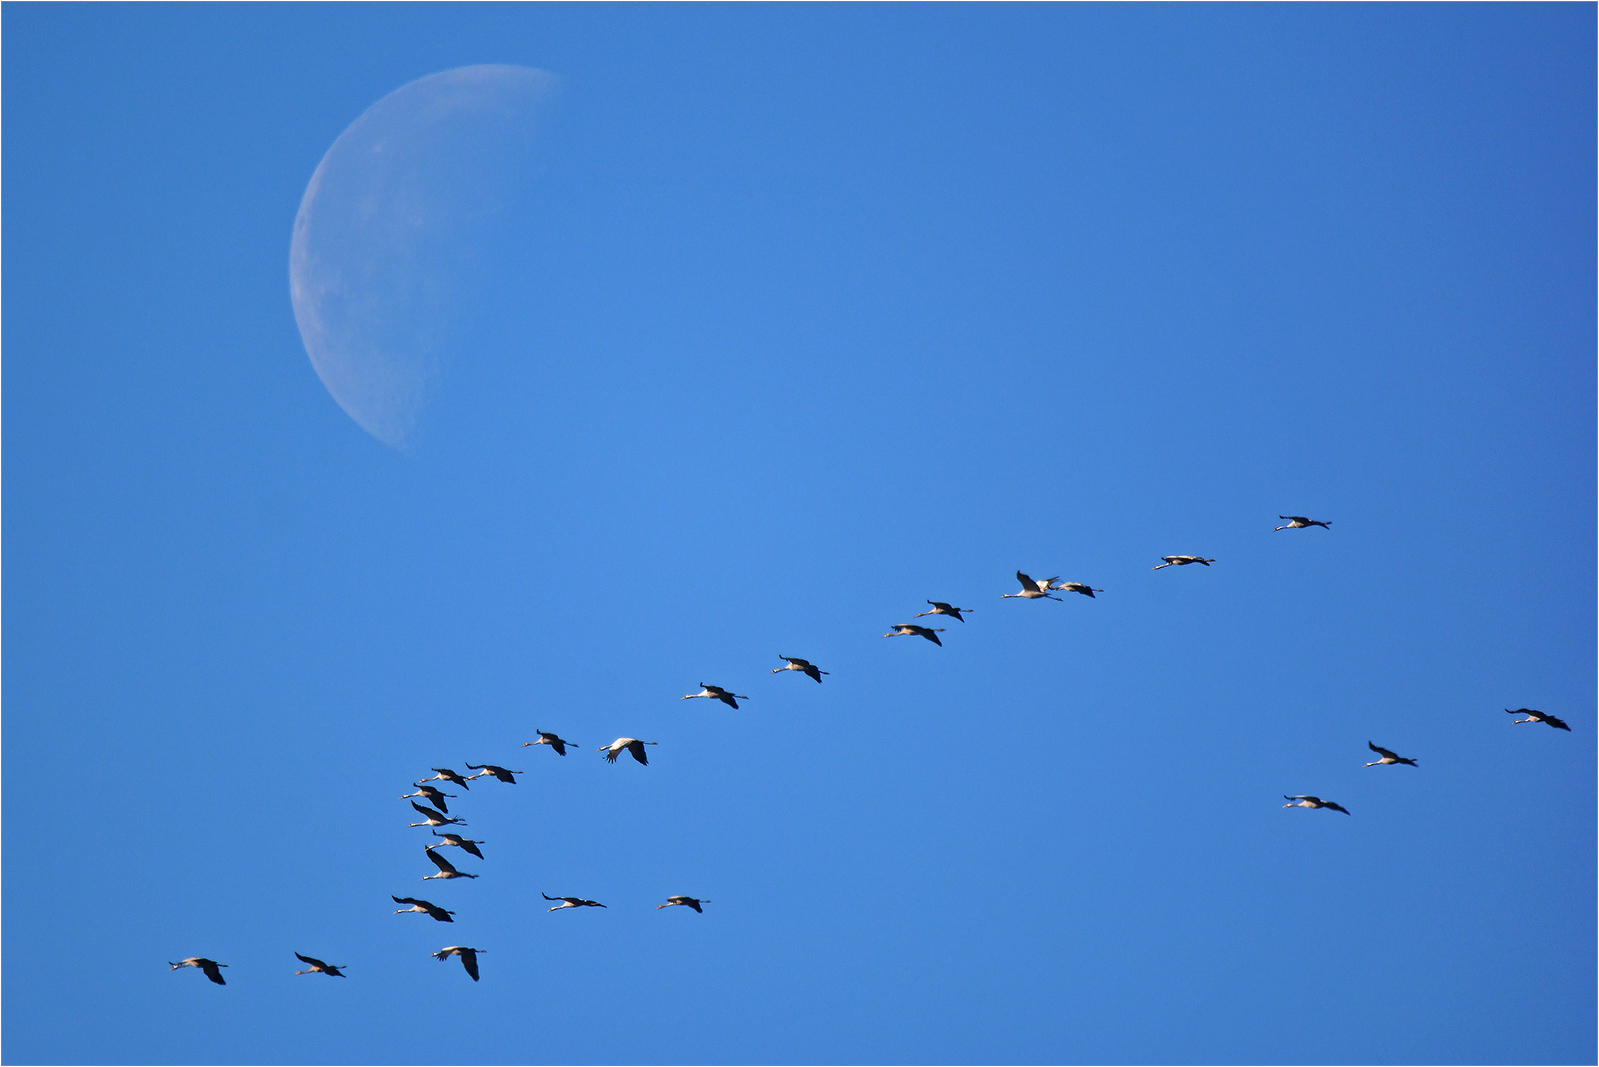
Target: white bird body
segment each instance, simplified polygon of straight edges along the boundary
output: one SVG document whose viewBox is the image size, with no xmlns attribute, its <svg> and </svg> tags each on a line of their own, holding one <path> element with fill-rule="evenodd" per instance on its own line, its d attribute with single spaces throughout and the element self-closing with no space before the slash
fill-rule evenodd
<svg viewBox="0 0 1599 1067">
<path fill-rule="evenodd" d="M 718 686 L 701 683 L 701 692 L 685 695 L 680 699 L 706 698 L 719 700 L 736 710 L 738 709 L 737 699 L 750 699 L 746 696 L 735 694 Z"/>
<path fill-rule="evenodd" d="M 1393 752 L 1368 741 L 1368 748 L 1372 751 L 1380 754 L 1380 758 L 1376 761 L 1365 763 L 1367 767 L 1378 765 L 1403 764 L 1415 767 L 1419 766 L 1416 760 L 1402 757 Z"/>
<path fill-rule="evenodd" d="M 477 958 L 480 954 L 485 954 L 486 950 L 477 949 L 463 946 L 449 946 L 430 954 L 442 962 L 446 961 L 452 955 L 459 956 L 465 970 L 474 982 L 479 980 L 479 974 Z"/>
<path fill-rule="evenodd" d="M 596 901 L 573 897 L 549 896 L 541 892 L 541 896 L 548 901 L 560 900 L 564 902 L 546 910 L 551 912 L 568 908 L 595 907 L 605 908 L 606 906 Z"/>
<path fill-rule="evenodd" d="M 1287 525 L 1276 527 L 1277 531 L 1288 529 L 1300 529 L 1317 526 L 1330 529 L 1330 523 L 1311 519 L 1301 516 L 1294 516 L 1280 515 L 1279 518 L 1290 520 Z"/>
<path fill-rule="evenodd" d="M 1162 557 L 1165 562 L 1151 569 L 1161 569 L 1168 566 L 1185 566 L 1197 563 L 1208 566 L 1216 560 L 1195 556 L 1174 555 Z"/>
<path fill-rule="evenodd" d="M 446 859 L 434 850 L 436 846 L 427 846 L 424 851 L 438 869 L 438 873 L 423 877 L 419 880 L 466 878 L 477 878 L 477 875 L 460 872 Z"/>
<path fill-rule="evenodd" d="M 194 967 L 200 969 L 212 983 L 225 986 L 225 981 L 218 968 L 229 966 L 207 958 L 199 957 L 191 957 L 175 963 L 169 963 L 172 970 L 188 967 Z"/>
<path fill-rule="evenodd" d="M 412 827 L 423 826 L 435 827 L 454 824 L 465 825 L 465 821 L 459 818 L 454 818 L 433 809 L 425 807 L 412 800 L 411 805 L 424 818 L 424 822 L 407 824 Z"/>
<path fill-rule="evenodd" d="M 437 921 L 454 923 L 451 916 L 455 913 L 427 901 L 409 897 L 403 898 L 391 895 L 391 899 L 397 903 L 410 905 L 409 907 L 397 909 L 394 914 L 414 912 L 426 914 Z"/>
<path fill-rule="evenodd" d="M 1095 599 L 1095 594 L 1104 590 L 1093 588 L 1084 583 L 1074 582 L 1060 582 L 1052 578 L 1048 583 L 1044 583 L 1039 587 L 1047 591 L 1068 591 L 1084 595 Z"/>
<path fill-rule="evenodd" d="M 1314 796 L 1302 795 L 1290 797 L 1285 795 L 1285 799 L 1291 802 L 1282 806 L 1286 808 L 1295 806 L 1313 809 L 1325 808 L 1341 812 L 1347 815 L 1351 814 L 1337 803 L 1323 800 Z"/>
<path fill-rule="evenodd" d="M 831 673 L 821 670 L 806 660 L 799 658 L 783 656 L 779 653 L 779 658 L 785 661 L 785 665 L 781 667 L 772 669 L 770 673 L 779 673 L 785 671 L 801 671 L 819 684 L 821 681 L 821 675 Z"/>
<path fill-rule="evenodd" d="M 657 906 L 656 910 L 673 906 L 684 906 L 689 907 L 698 913 L 702 913 L 701 904 L 712 902 L 707 899 L 702 899 L 679 895 L 668 896 L 667 903 Z"/>
<path fill-rule="evenodd" d="M 565 756 L 566 746 L 572 743 L 560 738 L 555 734 L 536 729 L 538 740 L 524 743 L 522 747 L 542 745 L 550 745 L 559 756 Z"/>
</svg>

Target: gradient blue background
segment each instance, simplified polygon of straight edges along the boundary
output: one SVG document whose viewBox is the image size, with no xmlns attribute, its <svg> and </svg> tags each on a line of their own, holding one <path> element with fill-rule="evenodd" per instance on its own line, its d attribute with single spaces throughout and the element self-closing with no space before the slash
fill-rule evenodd
<svg viewBox="0 0 1599 1067">
<path fill-rule="evenodd" d="M 1404 6 L 7 6 L 4 16 L 5 419 L 4 1056 L 10 1062 L 900 1061 L 1591 1062 L 1595 1055 L 1593 5 Z M 528 64 L 562 75 L 531 211 L 506 237 L 499 288 L 414 457 L 385 450 L 345 417 L 310 370 L 287 303 L 286 254 L 298 198 L 327 145 L 374 100 L 422 74 L 481 61 Z M 526 770 L 515 788 L 483 782 L 457 803 L 489 855 L 476 882 L 431 883 L 401 792 L 428 767 L 471 760 Z M 933 645 L 877 637 L 931 597 L 978 609 Z M 1098 600 L 1001 601 L 1017 568 L 1103 586 Z M 604 764 L 592 749 L 623 733 L 659 741 L 649 768 Z M 459 911 L 454 927 L 391 913 L 389 894 L 419 893 Z M 451 942 L 487 948 L 479 985 L 426 954 Z M 704 680 L 752 694 L 743 711 L 676 699 Z M 225 990 L 165 963 L 195 953 L 230 963 Z M 1502 708 L 1526 705 L 1567 717 L 1573 732 L 1511 726 Z M 351 966 L 348 980 L 293 976 L 295 950 Z M 832 671 L 825 684 L 766 672 L 781 651 Z M 1368 738 L 1420 759 L 1420 768 L 1363 768 Z M 596 897 L 610 909 L 546 914 L 539 891 Z M 568 758 L 518 746 L 539 726 L 580 743 Z M 1336 798 L 1354 815 L 1281 809 L 1284 792 Z M 1281 512 L 1333 519 L 1333 529 L 1273 533 Z M 652 910 L 670 892 L 712 898 L 705 914 Z M 1149 570 L 1167 552 L 1216 556 L 1213 568 Z"/>
</svg>

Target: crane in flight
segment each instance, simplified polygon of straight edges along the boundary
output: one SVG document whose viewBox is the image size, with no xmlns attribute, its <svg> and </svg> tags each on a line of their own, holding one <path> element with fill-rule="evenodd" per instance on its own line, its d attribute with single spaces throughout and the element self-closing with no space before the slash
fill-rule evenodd
<svg viewBox="0 0 1599 1067">
<path fill-rule="evenodd" d="M 1303 795 L 1290 797 L 1285 795 L 1285 799 L 1291 802 L 1282 806 L 1285 808 L 1298 806 L 1311 809 L 1326 808 L 1341 812 L 1347 815 L 1350 814 L 1346 809 L 1334 802 L 1322 800 L 1316 797 Z"/>
<path fill-rule="evenodd" d="M 347 969 L 347 965 L 330 965 L 320 960 L 302 955 L 296 951 L 295 955 L 299 960 L 308 965 L 308 969 L 294 972 L 296 975 L 318 973 L 323 973 L 333 977 L 345 977 L 342 971 Z"/>
<path fill-rule="evenodd" d="M 412 801 L 411 806 L 424 817 L 424 822 L 408 824 L 409 827 L 424 826 L 434 827 L 453 824 L 465 825 L 465 821 L 459 818 L 449 816 L 445 814 Z"/>
<path fill-rule="evenodd" d="M 1380 755 L 1380 759 L 1364 764 L 1368 767 L 1378 765 L 1401 764 L 1417 767 L 1418 763 L 1413 759 L 1401 757 L 1393 752 L 1368 741 L 1368 749 Z"/>
<path fill-rule="evenodd" d="M 540 892 L 546 901 L 560 900 L 562 903 L 547 910 L 551 912 L 568 908 L 593 907 L 605 908 L 606 906 L 598 902 L 575 897 L 550 896 Z"/>
<path fill-rule="evenodd" d="M 1075 582 L 1059 582 L 1053 578 L 1049 582 L 1040 587 L 1046 591 L 1054 590 L 1059 591 L 1068 591 L 1081 594 L 1094 599 L 1096 594 L 1104 589 L 1095 589 L 1083 583 Z"/>
<path fill-rule="evenodd" d="M 478 770 L 479 773 L 469 777 L 474 779 L 488 776 L 492 776 L 498 780 L 510 784 L 516 784 L 514 775 L 525 772 L 517 772 L 493 765 L 474 765 L 467 763 L 468 769 Z"/>
<path fill-rule="evenodd" d="M 1531 723 L 1544 723 L 1554 728 L 1570 731 L 1570 727 L 1562 720 L 1552 715 L 1531 709 L 1526 708 L 1514 709 L 1504 709 L 1511 714 L 1525 714 L 1529 718 L 1514 720 L 1512 724 Z"/>
<path fill-rule="evenodd" d="M 1276 527 L 1277 531 L 1288 529 L 1301 529 L 1316 526 L 1330 529 L 1330 523 L 1311 519 L 1301 516 L 1294 516 L 1280 515 L 1279 519 L 1289 519 L 1288 525 Z"/>
<path fill-rule="evenodd" d="M 476 846 L 486 842 L 464 838 L 451 832 L 440 833 L 436 830 L 432 830 L 433 835 L 442 839 L 442 845 L 458 847 L 482 860 L 483 855 Z"/>
<path fill-rule="evenodd" d="M 699 682 L 701 686 L 701 692 L 685 695 L 680 699 L 707 698 L 719 700 L 736 710 L 738 709 L 737 699 L 750 699 L 746 696 L 735 694 L 720 687 Z"/>
<path fill-rule="evenodd" d="M 884 637 L 901 636 L 920 636 L 941 647 L 942 643 L 936 634 L 945 632 L 944 628 L 930 628 L 913 624 L 897 624 L 892 631 L 880 636 Z"/>
<path fill-rule="evenodd" d="M 391 898 L 395 903 L 410 905 L 409 907 L 398 909 L 393 913 L 398 914 L 414 912 L 427 914 L 436 921 L 445 922 L 453 922 L 451 916 L 455 913 L 424 900 L 409 897 L 401 898 L 391 894 Z"/>
<path fill-rule="evenodd" d="M 630 753 L 636 761 L 643 765 L 648 765 L 647 754 L 644 749 L 644 745 L 654 745 L 658 743 L 623 737 L 617 739 L 609 745 L 600 747 L 598 751 L 605 754 L 605 759 L 610 763 L 615 763 L 618 756 L 624 750 Z"/>
<path fill-rule="evenodd" d="M 564 756 L 566 752 L 566 747 L 570 742 L 563 740 L 555 734 L 535 729 L 539 740 L 523 743 L 523 747 L 542 745 L 549 745 L 560 756 Z"/>
<path fill-rule="evenodd" d="M 965 622 L 961 612 L 969 612 L 975 609 L 955 607 L 947 603 L 928 600 L 926 602 L 931 605 L 931 609 L 926 612 L 917 613 L 912 617 L 922 617 L 932 615 L 945 615 L 953 617 L 958 621 Z"/>
<path fill-rule="evenodd" d="M 175 970 L 185 967 L 194 967 L 200 969 L 211 982 L 220 985 L 226 985 L 225 979 L 221 976 L 219 968 L 228 966 L 207 958 L 199 957 L 191 957 L 175 963 L 170 963 L 170 969 Z"/>
<path fill-rule="evenodd" d="M 402 795 L 399 799 L 406 799 L 412 797 L 423 797 L 441 812 L 447 813 L 446 797 L 452 798 L 456 795 L 444 794 L 437 788 L 417 783 L 418 792 Z"/>
<path fill-rule="evenodd" d="M 770 673 L 779 673 L 785 671 L 801 671 L 816 682 L 821 684 L 821 675 L 830 673 L 821 670 L 805 659 L 785 656 L 779 654 L 779 658 L 786 661 L 785 666 L 772 669 Z"/>
<path fill-rule="evenodd" d="M 698 913 L 702 913 L 701 905 L 711 901 L 680 895 L 668 896 L 667 903 L 657 906 L 656 910 L 673 906 L 683 906 L 690 907 Z"/>
<path fill-rule="evenodd" d="M 469 790 L 468 780 L 450 769 L 446 768 L 431 768 L 436 772 L 434 776 L 420 780 L 424 782 L 438 780 L 445 781 Z"/>
<path fill-rule="evenodd" d="M 459 956 L 466 972 L 474 982 L 479 981 L 479 973 L 477 956 L 487 951 L 463 946 L 448 946 L 430 955 L 442 962 L 446 961 L 451 955 Z"/>
<path fill-rule="evenodd" d="M 438 869 L 438 873 L 422 877 L 420 880 L 465 878 L 477 878 L 477 875 L 460 872 L 446 859 L 435 851 L 435 846 L 427 846 L 424 850 L 430 860 Z"/>
<path fill-rule="evenodd" d="M 1195 556 L 1176 555 L 1162 557 L 1163 563 L 1151 569 L 1161 569 L 1168 566 L 1185 566 L 1197 563 L 1208 566 L 1216 560 Z"/>
<path fill-rule="evenodd" d="M 1046 598 L 1056 600 L 1062 599 L 1052 595 L 1048 590 L 1052 583 L 1057 580 L 1059 576 L 1046 579 L 1042 582 L 1036 582 L 1025 573 L 1018 571 L 1016 577 L 1022 587 L 1022 592 L 1014 594 L 1003 594 L 1001 598 L 1017 598 L 1032 599 Z"/>
</svg>

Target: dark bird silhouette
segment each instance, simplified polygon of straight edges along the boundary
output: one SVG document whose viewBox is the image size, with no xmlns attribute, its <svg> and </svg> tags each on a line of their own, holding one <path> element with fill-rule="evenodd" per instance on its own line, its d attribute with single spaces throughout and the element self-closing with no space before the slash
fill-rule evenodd
<svg viewBox="0 0 1599 1067">
<path fill-rule="evenodd" d="M 438 869 L 438 873 L 423 877 L 419 880 L 466 878 L 477 878 L 477 875 L 460 872 L 446 859 L 435 851 L 435 846 L 427 846 L 424 851 Z"/>
<path fill-rule="evenodd" d="M 1368 741 L 1368 748 L 1372 751 L 1380 754 L 1381 759 L 1365 764 L 1367 767 L 1376 765 L 1397 764 L 1403 764 L 1418 767 L 1417 760 L 1401 757 L 1393 752 Z"/>
<path fill-rule="evenodd" d="M 469 790 L 468 780 L 450 769 L 446 768 L 432 768 L 436 773 L 433 777 L 422 779 L 422 782 L 437 780 L 442 780 Z"/>
<path fill-rule="evenodd" d="M 818 683 L 821 683 L 821 675 L 831 673 L 820 670 L 805 659 L 783 656 L 779 653 L 779 658 L 786 661 L 785 666 L 772 669 L 771 673 L 778 673 L 791 670 L 800 671 Z"/>
<path fill-rule="evenodd" d="M 1529 718 L 1514 720 L 1513 724 L 1533 722 L 1541 722 L 1555 728 L 1570 731 L 1570 727 L 1562 720 L 1554 716 L 1533 709 L 1521 708 L 1516 710 L 1504 709 L 1511 714 L 1525 714 Z"/>
<path fill-rule="evenodd" d="M 442 846 L 453 846 L 458 847 L 483 860 L 483 855 L 476 846 L 486 842 L 463 838 L 456 834 L 447 832 L 443 833 L 433 829 L 433 835 L 442 839 Z"/>
<path fill-rule="evenodd" d="M 588 907 L 607 907 L 595 901 L 572 897 L 551 896 L 540 893 L 548 901 L 559 900 L 565 902 L 547 910 L 549 911 L 560 910 L 565 908 Z"/>
<path fill-rule="evenodd" d="M 538 734 L 538 740 L 524 743 L 522 747 L 541 745 L 549 745 L 560 756 L 564 756 L 566 752 L 566 746 L 571 743 L 560 738 L 556 734 L 545 732 L 541 730 L 535 730 Z"/>
<path fill-rule="evenodd" d="M 455 913 L 426 901 L 411 897 L 402 898 L 390 895 L 395 903 L 410 905 L 409 907 L 395 910 L 395 914 L 414 912 L 427 914 L 436 921 L 445 922 L 453 922 L 451 916 Z"/>
<path fill-rule="evenodd" d="M 955 607 L 947 603 L 927 600 L 932 609 L 926 612 L 917 613 L 912 617 L 922 617 L 932 615 L 946 615 L 954 618 L 958 621 L 965 622 L 961 612 L 969 612 L 975 609 Z"/>
<path fill-rule="evenodd" d="M 425 822 L 407 824 L 412 827 L 425 825 L 432 827 L 454 824 L 465 825 L 465 820 L 451 817 L 445 814 L 412 801 L 411 806 L 424 817 Z"/>
<path fill-rule="evenodd" d="M 1095 589 L 1083 583 L 1075 582 L 1057 582 L 1052 579 L 1050 584 L 1044 588 L 1060 591 L 1069 591 L 1081 594 L 1094 599 L 1096 594 L 1104 589 Z"/>
<path fill-rule="evenodd" d="M 738 708 L 737 699 L 750 699 L 746 696 L 734 694 L 717 686 L 699 683 L 702 687 L 701 692 L 684 696 L 680 699 L 707 698 L 719 700 L 736 710 Z"/>
<path fill-rule="evenodd" d="M 1001 598 L 1018 598 L 1033 599 L 1046 598 L 1056 600 L 1061 600 L 1047 591 L 1049 587 L 1057 578 L 1053 577 L 1045 580 L 1041 583 L 1035 581 L 1023 572 L 1017 571 L 1016 577 L 1022 587 L 1022 592 L 1015 594 L 1003 594 Z"/>
<path fill-rule="evenodd" d="M 1335 802 L 1325 801 L 1313 796 L 1296 796 L 1290 797 L 1285 795 L 1285 799 L 1291 802 L 1282 806 L 1286 808 L 1296 806 L 1314 809 L 1321 808 L 1328 808 L 1346 814 L 1350 814 L 1347 810 Z"/>
<path fill-rule="evenodd" d="M 176 963 L 170 963 L 171 970 L 175 970 L 185 967 L 194 967 L 200 969 L 211 982 L 220 985 L 226 985 L 225 979 L 220 974 L 219 968 L 229 966 L 206 958 L 198 957 L 191 957 Z"/>
<path fill-rule="evenodd" d="M 618 756 L 623 750 L 628 751 L 636 761 L 643 765 L 648 765 L 648 761 L 644 746 L 658 744 L 652 741 L 641 741 L 637 739 L 623 737 L 617 739 L 608 746 L 602 746 L 598 751 L 604 753 L 606 761 L 614 764 Z"/>
<path fill-rule="evenodd" d="M 472 779 L 491 776 L 502 782 L 509 784 L 516 784 L 514 775 L 525 772 L 516 772 L 492 765 L 473 765 L 468 763 L 464 765 L 470 769 L 479 770 L 478 774 L 471 776 Z"/>
<path fill-rule="evenodd" d="M 479 973 L 477 956 L 487 951 L 463 946 L 449 946 L 430 954 L 442 962 L 447 960 L 452 955 L 459 956 L 466 972 L 474 982 L 479 981 Z"/>
<path fill-rule="evenodd" d="M 698 913 L 702 913 L 702 904 L 711 902 L 709 900 L 699 899 L 687 896 L 676 895 L 669 896 L 666 904 L 658 905 L 656 910 L 673 906 L 688 906 Z"/>
<path fill-rule="evenodd" d="M 401 799 L 406 799 L 412 797 L 423 797 L 437 809 L 441 812 L 447 813 L 446 797 L 454 798 L 455 795 L 444 794 L 436 788 L 418 783 L 418 792 L 402 795 Z"/>
<path fill-rule="evenodd" d="M 1166 556 L 1162 557 L 1165 562 L 1151 569 L 1161 569 L 1171 565 L 1184 566 L 1197 563 L 1208 566 L 1216 560 L 1193 556 L 1179 556 Z"/>
<path fill-rule="evenodd" d="M 921 636 L 941 647 L 942 641 L 937 637 L 938 633 L 945 632 L 944 628 L 929 628 L 913 624 L 898 624 L 891 632 L 880 636 L 886 637 L 899 636 Z"/>
<path fill-rule="evenodd" d="M 345 977 L 341 970 L 347 969 L 347 965 L 330 965 L 320 960 L 302 955 L 296 952 L 294 953 L 299 960 L 308 965 L 308 969 L 294 972 L 296 975 L 316 973 L 322 973 L 335 977 Z"/>
<path fill-rule="evenodd" d="M 1294 516 L 1280 515 L 1279 518 L 1291 520 L 1287 525 L 1275 528 L 1275 530 L 1294 529 L 1299 529 L 1316 526 L 1330 529 L 1330 523 L 1306 518 L 1301 516 Z"/>
</svg>

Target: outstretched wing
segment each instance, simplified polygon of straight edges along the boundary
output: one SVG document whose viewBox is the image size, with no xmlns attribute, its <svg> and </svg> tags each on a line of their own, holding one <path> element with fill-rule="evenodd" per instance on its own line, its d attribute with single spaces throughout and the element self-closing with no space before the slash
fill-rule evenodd
<svg viewBox="0 0 1599 1067">
<path fill-rule="evenodd" d="M 1394 759 L 1398 760 L 1397 754 L 1380 746 L 1376 746 L 1368 740 L 1368 748 L 1372 751 L 1378 753 L 1385 758 Z"/>
<path fill-rule="evenodd" d="M 1551 715 L 1546 714 L 1542 716 L 1543 721 L 1549 725 L 1556 728 L 1570 731 L 1570 727 L 1562 720 Z"/>
<path fill-rule="evenodd" d="M 432 847 L 424 848 L 429 858 L 442 873 L 458 873 L 451 863 L 441 855 Z"/>
<path fill-rule="evenodd" d="M 426 906 L 426 902 L 413 898 L 402 898 L 390 895 L 393 902 L 409 905 L 422 905 Z"/>
<path fill-rule="evenodd" d="M 626 747 L 633 757 L 642 765 L 648 765 L 647 753 L 642 742 L 636 740 Z"/>
<path fill-rule="evenodd" d="M 225 979 L 220 973 L 219 965 L 214 961 L 206 960 L 202 960 L 199 965 L 203 972 L 209 980 L 218 985 L 226 985 Z"/>
<path fill-rule="evenodd" d="M 720 691 L 715 694 L 717 699 L 728 705 L 736 710 L 738 706 L 733 694 L 725 691 Z"/>
<path fill-rule="evenodd" d="M 464 968 L 474 982 L 479 980 L 479 973 L 476 950 L 470 949 L 461 949 L 459 953 Z"/>
<path fill-rule="evenodd" d="M 561 756 L 565 755 L 566 742 L 559 738 L 552 735 L 540 735 L 546 737 L 547 743 Z"/>
<path fill-rule="evenodd" d="M 821 673 L 818 668 L 813 665 L 807 664 L 802 668 L 804 673 L 818 683 L 821 683 Z"/>
<path fill-rule="evenodd" d="M 1018 571 L 1015 576 L 1025 591 L 1032 592 L 1040 592 L 1039 587 L 1037 583 L 1027 575 L 1022 572 Z"/>
<path fill-rule="evenodd" d="M 309 965 L 315 968 L 326 968 L 327 966 L 323 961 L 313 958 L 304 956 L 296 952 L 294 954 L 300 961 Z"/>
</svg>

